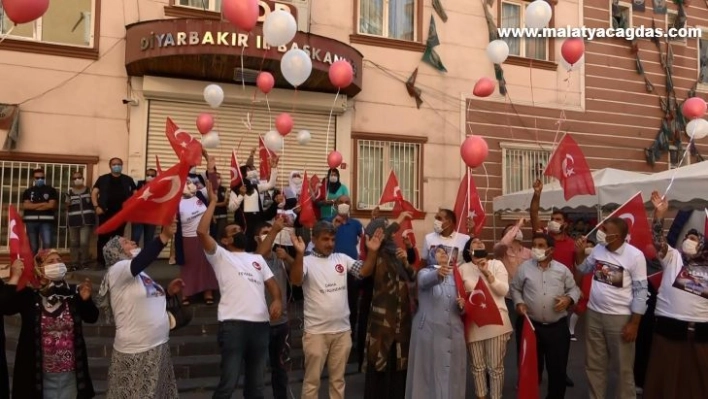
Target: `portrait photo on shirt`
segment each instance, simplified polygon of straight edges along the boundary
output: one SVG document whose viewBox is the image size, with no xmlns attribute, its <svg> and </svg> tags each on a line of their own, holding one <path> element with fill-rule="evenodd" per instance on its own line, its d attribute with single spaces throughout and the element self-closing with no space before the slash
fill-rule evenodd
<svg viewBox="0 0 708 399">
<path fill-rule="evenodd" d="M 150 277 L 140 274 L 140 278 L 146 290 L 146 294 L 148 298 L 153 297 L 160 297 L 165 296 L 164 289 L 158 284 L 153 281 Z"/>
<path fill-rule="evenodd" d="M 689 266 L 683 266 L 673 284 L 674 287 L 693 294 L 700 296 L 704 298 L 708 298 L 708 265 L 693 265 Z"/>
<path fill-rule="evenodd" d="M 604 261 L 597 261 L 593 275 L 593 279 L 598 282 L 610 285 L 619 288 L 623 287 L 624 267 Z"/>
</svg>

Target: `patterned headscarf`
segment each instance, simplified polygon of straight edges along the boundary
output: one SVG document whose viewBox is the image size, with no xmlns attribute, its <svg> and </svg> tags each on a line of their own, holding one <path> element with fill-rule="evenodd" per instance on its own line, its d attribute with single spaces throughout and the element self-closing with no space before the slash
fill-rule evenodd
<svg viewBox="0 0 708 399">
<path fill-rule="evenodd" d="M 104 259 L 106 267 L 110 267 L 123 260 L 128 260 L 132 258 L 127 254 L 126 254 L 120 241 L 121 236 L 115 236 L 106 243 L 103 249 Z M 108 278 L 107 279 L 108 274 L 106 273 L 101 284 L 98 294 L 95 298 L 95 303 L 101 310 L 107 322 L 113 324 L 114 320 L 110 300 Z"/>
</svg>

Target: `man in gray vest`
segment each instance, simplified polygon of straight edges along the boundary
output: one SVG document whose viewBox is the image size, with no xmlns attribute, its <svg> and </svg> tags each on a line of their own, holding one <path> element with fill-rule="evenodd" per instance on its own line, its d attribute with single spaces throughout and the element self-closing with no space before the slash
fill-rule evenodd
<svg viewBox="0 0 708 399">
<path fill-rule="evenodd" d="M 65 196 L 65 201 L 67 208 L 67 226 L 69 231 L 69 235 L 71 259 L 71 266 L 75 269 L 81 268 L 85 269 L 89 267 L 90 260 L 89 247 L 93 228 L 96 224 L 96 217 L 91 198 L 91 193 L 89 189 L 85 184 L 84 176 L 81 171 L 75 171 L 72 175 L 72 185 Z"/>
</svg>

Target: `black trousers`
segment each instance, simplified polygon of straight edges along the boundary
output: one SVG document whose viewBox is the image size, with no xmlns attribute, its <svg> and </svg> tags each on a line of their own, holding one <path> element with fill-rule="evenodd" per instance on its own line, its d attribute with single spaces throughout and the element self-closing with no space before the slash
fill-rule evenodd
<svg viewBox="0 0 708 399">
<path fill-rule="evenodd" d="M 109 232 L 105 234 L 98 235 L 97 240 L 97 261 L 99 265 L 105 267 L 105 261 L 103 253 L 103 248 L 110 239 L 115 236 L 123 236 L 125 231 L 126 224 L 123 224 L 113 231 Z M 118 212 L 114 212 L 112 213 L 105 213 L 98 216 L 99 226 L 104 223 Z"/>
<path fill-rule="evenodd" d="M 548 375 L 548 392 L 547 399 L 560 399 L 564 398 L 566 389 L 566 371 L 570 346 L 570 335 L 567 316 L 556 322 L 548 324 L 533 322 L 537 343 L 538 366 L 539 378 L 541 377 L 545 363 L 546 370 Z"/>
<path fill-rule="evenodd" d="M 357 353 L 357 357 L 360 370 L 364 360 L 364 349 L 366 337 L 366 332 L 373 293 L 373 277 L 368 277 L 362 280 L 357 279 L 351 275 L 347 275 L 348 302 L 350 313 L 350 321 L 352 340 Z"/>
</svg>

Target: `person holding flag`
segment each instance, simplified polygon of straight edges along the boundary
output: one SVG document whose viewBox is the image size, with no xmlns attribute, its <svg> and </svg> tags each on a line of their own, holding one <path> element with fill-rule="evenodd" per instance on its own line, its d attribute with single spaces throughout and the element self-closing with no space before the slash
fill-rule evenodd
<svg viewBox="0 0 708 399">
<path fill-rule="evenodd" d="M 155 237 L 156 225 L 136 223 L 131 223 L 131 240 L 139 244 L 141 243 L 141 239 L 143 239 L 143 245 L 151 241 Z M 137 182 L 136 190 L 140 190 L 148 183 L 154 180 L 158 176 L 158 171 L 153 168 L 147 168 L 145 175 L 145 179 Z"/>
</svg>

